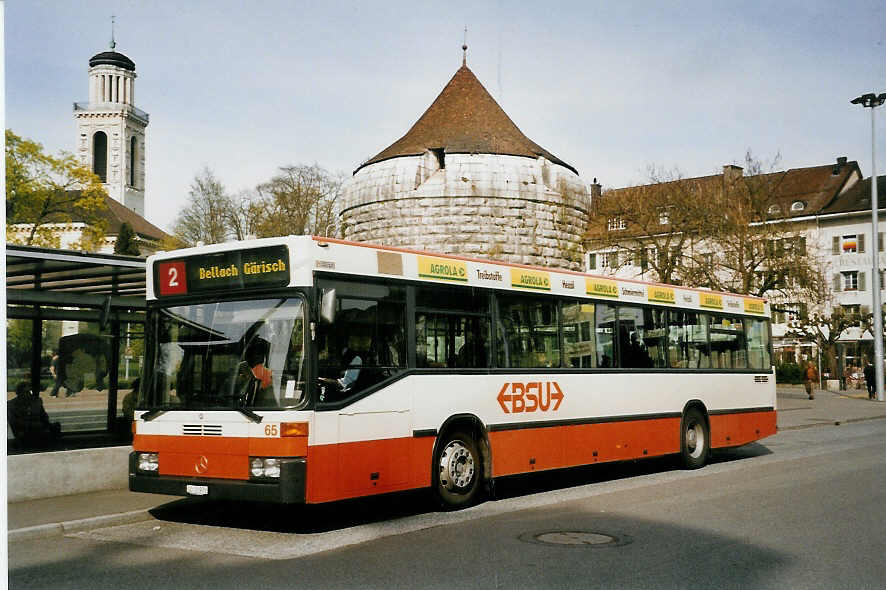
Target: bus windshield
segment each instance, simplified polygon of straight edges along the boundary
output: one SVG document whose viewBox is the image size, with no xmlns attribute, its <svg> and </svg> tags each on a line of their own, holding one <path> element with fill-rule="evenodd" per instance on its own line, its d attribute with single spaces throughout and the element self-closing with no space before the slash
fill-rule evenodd
<svg viewBox="0 0 886 590">
<path fill-rule="evenodd" d="M 302 298 L 289 298 L 207 303 L 156 308 L 153 312 L 154 345 L 151 356 L 154 365 L 152 382 L 145 387 L 142 407 L 157 409 L 190 409 L 239 408 L 272 409 L 303 407 L 306 403 L 305 370 L 305 306 Z"/>
</svg>

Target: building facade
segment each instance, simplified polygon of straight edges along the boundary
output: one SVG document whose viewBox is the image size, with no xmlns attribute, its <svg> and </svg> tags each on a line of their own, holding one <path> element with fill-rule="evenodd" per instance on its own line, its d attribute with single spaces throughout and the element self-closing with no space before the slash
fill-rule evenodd
<svg viewBox="0 0 886 590">
<path fill-rule="evenodd" d="M 841 157 L 833 164 L 795 169 L 773 173 L 772 199 L 767 212 L 771 221 L 779 223 L 795 244 L 818 258 L 829 292 L 822 300 L 808 301 L 786 289 L 769 294 L 773 311 L 772 334 L 777 360 L 786 362 L 816 359 L 818 351 L 806 339 L 798 338 L 794 329 L 812 313 L 829 316 L 835 308 L 864 317 L 872 311 L 873 288 L 884 289 L 883 269 L 886 265 L 882 230 L 875 236 L 871 236 L 871 178 L 863 179 L 858 164 Z M 588 272 L 651 280 L 658 280 L 656 273 L 625 252 L 632 249 L 632 230 L 622 220 L 611 219 L 604 221 L 608 230 L 624 236 L 621 244 L 586 251 L 585 267 Z M 859 367 L 872 348 L 872 335 L 859 328 L 845 330 L 840 336 L 839 370 L 842 375 L 844 367 Z M 686 180 L 682 182 L 709 184 L 709 190 L 743 173 L 740 167 L 724 165 L 722 174 Z M 606 192 L 602 198 L 618 198 L 620 189 Z M 873 267 L 874 257 L 879 261 L 879 276 L 874 276 Z M 880 177 L 878 188 L 886 191 L 886 177 Z M 880 220 L 886 224 L 886 209 L 881 209 Z M 693 248 L 705 249 L 702 242 L 692 244 Z M 663 214 L 663 227 L 667 220 Z M 670 254 L 679 257 L 681 252 Z"/>
<path fill-rule="evenodd" d="M 582 264 L 581 238 L 588 221 L 590 203 L 587 186 L 579 177 L 576 169 L 528 139 L 508 117 L 464 62 L 434 102 L 404 136 L 359 166 L 343 189 L 340 212 L 345 239 L 509 262 L 581 270 Z"/>
</svg>

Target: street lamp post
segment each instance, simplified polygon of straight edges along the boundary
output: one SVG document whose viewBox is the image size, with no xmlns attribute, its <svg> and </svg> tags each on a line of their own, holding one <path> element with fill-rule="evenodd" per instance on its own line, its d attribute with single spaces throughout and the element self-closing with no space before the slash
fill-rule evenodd
<svg viewBox="0 0 886 590">
<path fill-rule="evenodd" d="M 883 310 L 881 305 L 879 259 L 879 247 L 873 247 L 873 276 L 871 281 L 873 294 L 874 341 L 875 390 L 878 401 L 886 401 L 884 397 L 883 337 Z M 878 240 L 878 207 L 875 130 L 875 109 L 886 101 L 886 93 L 878 94 L 868 93 L 851 100 L 851 104 L 860 104 L 864 107 L 871 109 L 872 162 L 871 191 L 872 228 L 873 228 L 872 240 Z"/>
</svg>

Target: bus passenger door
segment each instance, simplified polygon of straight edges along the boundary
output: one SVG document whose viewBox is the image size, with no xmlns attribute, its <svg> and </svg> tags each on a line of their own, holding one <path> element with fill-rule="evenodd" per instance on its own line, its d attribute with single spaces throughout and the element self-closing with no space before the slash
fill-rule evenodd
<svg viewBox="0 0 886 590">
<path fill-rule="evenodd" d="M 410 449 L 411 435 L 411 413 L 405 405 L 398 409 L 382 410 L 369 409 L 363 410 L 353 410 L 345 409 L 339 412 L 339 432 L 340 440 L 338 458 L 339 462 L 338 479 L 345 496 L 362 496 L 408 488 L 411 459 Z"/>
</svg>

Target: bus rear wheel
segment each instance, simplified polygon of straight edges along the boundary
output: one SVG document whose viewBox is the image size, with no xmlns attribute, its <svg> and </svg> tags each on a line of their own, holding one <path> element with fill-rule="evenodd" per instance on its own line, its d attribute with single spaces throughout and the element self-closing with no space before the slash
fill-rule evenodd
<svg viewBox="0 0 886 590">
<path fill-rule="evenodd" d="M 457 509 L 471 505 L 477 499 L 480 489 L 483 469 L 477 443 L 471 434 L 461 431 L 454 431 L 444 437 L 435 456 L 434 465 L 434 483 L 435 493 L 442 507 L 446 509 Z"/>
<path fill-rule="evenodd" d="M 687 410 L 681 422 L 681 458 L 683 465 L 686 469 L 697 469 L 703 467 L 707 461 L 709 453 L 709 443 L 710 439 L 708 425 L 703 414 L 698 408 L 692 407 Z"/>
</svg>

